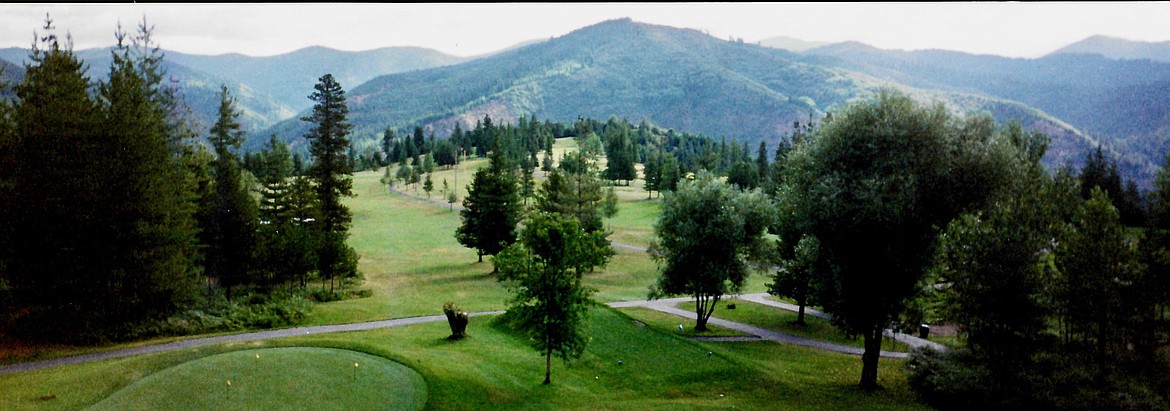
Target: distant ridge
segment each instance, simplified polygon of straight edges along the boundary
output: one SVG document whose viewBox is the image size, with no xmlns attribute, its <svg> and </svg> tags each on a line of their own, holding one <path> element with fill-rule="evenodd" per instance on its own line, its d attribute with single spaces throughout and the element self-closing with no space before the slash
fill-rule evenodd
<svg viewBox="0 0 1170 411">
<path fill-rule="evenodd" d="M 758 44 L 766 47 L 782 49 L 794 52 L 802 52 L 811 49 L 832 44 L 828 42 L 810 41 L 784 36 L 777 36 L 760 40 Z"/>
<path fill-rule="evenodd" d="M 1094 54 L 1117 60 L 1138 60 L 1145 59 L 1170 63 L 1170 41 L 1162 42 L 1147 42 L 1135 41 L 1100 35 L 1096 35 L 1066 46 L 1051 53 L 1048 55 L 1071 54 Z"/>
</svg>

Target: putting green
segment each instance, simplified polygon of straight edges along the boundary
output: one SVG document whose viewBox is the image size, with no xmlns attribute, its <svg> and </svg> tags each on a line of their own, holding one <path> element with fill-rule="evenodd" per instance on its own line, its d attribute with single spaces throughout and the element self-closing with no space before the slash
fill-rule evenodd
<svg viewBox="0 0 1170 411">
<path fill-rule="evenodd" d="M 303 409 L 308 410 L 347 409 L 419 410 L 426 404 L 426 383 L 417 372 L 399 363 L 360 352 L 325 348 L 293 347 L 238 351 L 211 356 L 182 364 L 148 376 L 108 397 L 90 409 L 96 410 L 161 409 Z"/>
</svg>

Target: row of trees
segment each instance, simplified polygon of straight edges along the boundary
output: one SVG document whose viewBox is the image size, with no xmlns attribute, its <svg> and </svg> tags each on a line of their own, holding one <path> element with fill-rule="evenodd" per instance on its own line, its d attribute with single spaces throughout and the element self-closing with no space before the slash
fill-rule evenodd
<svg viewBox="0 0 1170 411">
<path fill-rule="evenodd" d="M 1169 365 L 1161 353 L 1167 348 L 1166 308 L 1170 305 L 1170 276 L 1166 271 L 1170 172 L 1163 170 L 1148 209 L 1133 205 L 1133 190 L 1123 188 L 1115 166 L 1092 152 L 1079 177 L 1066 170 L 1052 175 L 1039 163 L 1048 145 L 1046 136 L 1023 131 L 1016 123 L 998 127 L 988 115 L 953 119 L 942 106 L 922 107 L 903 95 L 883 93 L 874 100 L 854 105 L 815 126 L 801 126 L 770 166 L 774 183 L 771 195 L 744 191 L 703 171 L 665 198 L 651 254 L 661 262 L 661 274 L 650 295 L 692 295 L 698 303 L 696 329 L 703 329 L 720 295 L 737 292 L 746 276 L 746 259 L 778 267 L 771 292 L 821 306 L 843 332 L 864 338 L 860 386 L 875 389 L 882 332 L 893 324 L 922 321 L 922 307 L 941 307 L 933 314 L 962 325 L 968 347 L 948 353 L 920 351 L 909 361 L 912 385 L 933 405 L 943 407 L 1164 408 Z M 1145 222 L 1143 227 L 1127 226 L 1119 209 L 1131 208 L 1130 221 Z M 761 247 L 764 231 L 776 236 L 775 247 Z"/>
<path fill-rule="evenodd" d="M 290 179 L 293 167 L 287 147 L 275 143 L 258 157 L 264 171 L 254 177 L 241 167 L 239 148 L 243 138 L 232 97 L 223 88 L 218 120 L 207 137 L 210 152 L 191 131 L 178 91 L 165 81 L 161 54 L 151 39 L 151 29 L 143 22 L 133 37 L 119 30 L 108 77 L 94 87 L 70 45 L 57 39 L 50 21 L 32 51 L 25 79 L 15 86 L 17 99 L 0 106 L 0 199 L 0 284 L 0 323 L 8 336 L 60 341 L 85 341 L 130 336 L 146 323 L 195 306 L 205 281 L 209 299 L 218 286 L 228 300 L 239 285 L 257 285 L 264 289 L 316 273 L 323 279 L 356 274 L 356 255 L 343 243 L 350 218 L 339 198 L 350 194 L 344 92 L 330 76 L 323 77 L 311 99 L 317 104 L 308 120 L 315 125 L 309 135 L 314 162 L 306 178 Z M 263 185 L 260 203 L 255 199 L 257 177 Z"/>
</svg>

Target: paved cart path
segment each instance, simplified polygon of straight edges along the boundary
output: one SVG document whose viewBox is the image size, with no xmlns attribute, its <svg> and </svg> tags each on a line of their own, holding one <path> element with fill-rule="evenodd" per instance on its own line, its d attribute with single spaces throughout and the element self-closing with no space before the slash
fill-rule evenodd
<svg viewBox="0 0 1170 411">
<path fill-rule="evenodd" d="M 435 315 L 356 323 L 301 327 L 189 339 L 168 343 L 129 348 L 0 366 L 0 375 L 78 364 L 193 348 L 221 343 L 257 341 L 307 335 L 370 330 L 433 322 L 446 321 L 445 315 Z M 738 331 L 766 340 L 855 355 L 860 355 L 863 349 L 795 336 L 745 324 L 712 317 L 708 323 Z M 690 301 L 689 297 L 667 299 L 615 302 L 606 304 L 614 308 L 643 307 L 693 320 L 697 314 L 693 312 L 676 308 L 679 303 Z M 767 299 L 767 293 L 739 295 L 738 298 L 787 310 L 784 304 Z M 897 339 L 913 347 L 926 345 L 939 349 L 946 349 L 938 344 L 906 335 L 900 335 Z M 908 353 L 883 351 L 881 356 L 889 358 L 905 358 Z M 498 315 L 503 311 L 488 311 L 469 314 L 473 316 Z"/>
</svg>

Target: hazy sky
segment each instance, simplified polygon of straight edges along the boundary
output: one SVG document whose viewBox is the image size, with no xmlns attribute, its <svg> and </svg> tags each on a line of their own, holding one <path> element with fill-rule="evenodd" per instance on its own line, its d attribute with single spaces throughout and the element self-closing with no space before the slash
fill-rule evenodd
<svg viewBox="0 0 1170 411">
<path fill-rule="evenodd" d="M 240 53 L 257 56 L 279 54 L 316 44 L 343 50 L 363 50 L 391 46 L 421 46 L 464 57 L 495 51 L 524 41 L 548 39 L 609 19 L 629 17 L 635 21 L 703 30 L 720 39 L 735 37 L 751 42 L 774 36 L 787 36 L 810 41 L 860 41 L 886 49 L 914 49 L 935 48 L 1018 57 L 1038 57 L 1065 45 L 1098 34 L 1143 41 L 1170 41 L 1170 2 L 1146 3 L 1110 3 L 1020 3 L 744 4 L 740 3 L 660 4 L 350 4 L 227 5 L 93 4 L 88 5 L 0 4 L 0 47 L 30 47 L 48 12 L 60 34 L 71 33 L 76 49 L 113 45 L 116 24 L 132 28 L 145 17 L 155 28 L 155 39 L 165 49 L 198 54 Z"/>
</svg>

